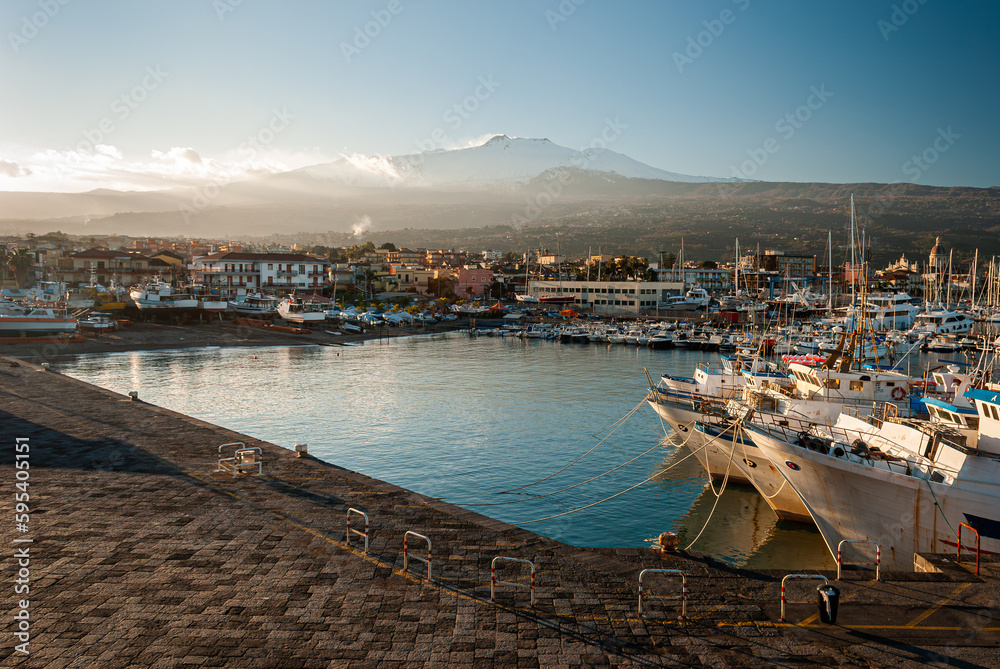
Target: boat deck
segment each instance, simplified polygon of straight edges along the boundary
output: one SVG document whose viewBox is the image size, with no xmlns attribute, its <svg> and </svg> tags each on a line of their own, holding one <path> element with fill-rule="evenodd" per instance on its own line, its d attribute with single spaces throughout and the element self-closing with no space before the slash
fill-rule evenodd
<svg viewBox="0 0 1000 669">
<path fill-rule="evenodd" d="M 826 666 L 921 666 L 932 660 L 966 666 L 994 666 L 1000 633 L 1000 593 L 995 567 L 982 579 L 967 573 L 890 575 L 891 581 L 842 580 L 839 625 L 819 624 L 815 604 L 789 604 L 788 623 L 779 620 L 780 571 L 754 572 L 729 568 L 697 554 L 662 556 L 648 549 L 581 549 L 562 543 L 276 446 L 8 358 L 0 358 L 0 419 L 4 427 L 2 480 L 14 482 L 14 439 L 30 444 L 30 522 L 22 533 L 8 520 L 3 568 L 14 574 L 14 550 L 30 547 L 30 657 L 15 652 L 12 636 L 0 652 L 3 666 L 150 666 L 338 667 L 623 665 L 752 666 L 788 661 Z M 637 574 L 646 568 L 682 569 L 688 580 L 687 621 L 679 622 L 677 602 L 650 601 L 646 619 L 637 613 Z M 532 560 L 538 569 L 535 607 L 529 606 L 528 591 L 499 587 L 497 602 L 490 602 L 490 562 L 499 555 Z M 263 475 L 216 474 L 217 446 L 236 441 L 263 448 Z M 433 580 L 426 580 L 426 565 L 415 561 L 403 571 L 403 534 L 415 530 L 433 540 Z M 345 542 L 345 516 L 349 507 L 365 510 L 372 522 L 369 554 Z M 649 583 L 657 594 L 680 594 L 677 580 Z M 4 614 L 9 625 L 18 604 L 8 590 Z M 815 591 L 813 582 L 789 588 L 791 598 Z M 13 494 L 1 502 L 7 519 L 13 519 Z M 412 554 L 423 555 L 423 542 L 411 540 Z M 508 567 L 502 579 L 526 581 Z"/>
</svg>

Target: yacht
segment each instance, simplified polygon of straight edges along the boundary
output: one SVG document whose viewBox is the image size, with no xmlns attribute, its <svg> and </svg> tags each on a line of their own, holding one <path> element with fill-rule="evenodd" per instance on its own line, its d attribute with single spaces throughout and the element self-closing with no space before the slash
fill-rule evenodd
<svg viewBox="0 0 1000 669">
<path fill-rule="evenodd" d="M 976 321 L 964 313 L 947 309 L 925 312 L 918 314 L 910 331 L 912 333 L 920 335 L 964 334 L 969 332 Z"/>
<path fill-rule="evenodd" d="M 912 297 L 906 293 L 886 293 L 879 292 L 866 295 L 863 316 L 866 326 L 878 331 L 901 330 L 910 329 L 921 310 L 914 303 Z M 853 308 L 849 313 L 846 323 L 846 329 L 851 330 L 855 329 Z"/>
<path fill-rule="evenodd" d="M 687 290 L 683 296 L 667 296 L 657 307 L 662 310 L 705 310 L 711 301 L 711 297 L 707 291 L 700 286 L 693 286 Z"/>
</svg>

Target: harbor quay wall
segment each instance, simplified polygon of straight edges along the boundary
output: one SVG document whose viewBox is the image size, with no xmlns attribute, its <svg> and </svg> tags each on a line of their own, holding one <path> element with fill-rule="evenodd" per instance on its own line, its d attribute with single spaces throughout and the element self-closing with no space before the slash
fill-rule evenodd
<svg viewBox="0 0 1000 669">
<path fill-rule="evenodd" d="M 989 667 L 1000 635 L 995 578 L 927 579 L 903 584 L 842 581 L 841 625 L 820 625 L 814 604 L 789 604 L 788 623 L 779 619 L 780 572 L 742 571 L 696 554 L 665 554 L 642 548 L 580 549 L 264 441 L 75 380 L 17 358 L 0 357 L 0 464 L 4 590 L 0 665 L 32 667 L 219 666 L 262 667 L 560 666 L 573 665 L 761 666 L 791 658 L 823 666 L 921 666 L 931 661 Z M 649 599 L 638 615 L 638 575 L 645 568 L 683 571 L 687 582 L 686 620 L 678 600 Z M 500 584 L 491 602 L 490 568 L 497 555 L 531 561 L 537 570 L 534 606 L 526 589 Z M 218 446 L 236 442 L 261 449 L 263 474 L 217 473 Z M 647 595 L 680 596 L 680 577 L 653 573 L 643 582 Z M 370 520 L 369 548 L 356 533 L 348 546 L 345 530 L 349 507 L 365 512 Z M 403 541 L 408 530 L 432 540 L 432 579 L 427 579 L 426 542 L 411 535 L 409 569 L 403 567 Z M 502 562 L 500 581 L 530 584 L 524 563 Z M 928 623 L 884 628 L 886 620 L 907 621 L 912 616 Z M 352 528 L 363 529 L 362 516 L 352 514 Z"/>
</svg>

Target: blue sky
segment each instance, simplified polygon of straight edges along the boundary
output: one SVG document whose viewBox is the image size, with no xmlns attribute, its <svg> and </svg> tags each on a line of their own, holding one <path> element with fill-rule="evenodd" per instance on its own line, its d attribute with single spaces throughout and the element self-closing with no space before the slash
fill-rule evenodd
<svg viewBox="0 0 1000 669">
<path fill-rule="evenodd" d="M 235 178 L 333 160 L 351 154 L 384 155 L 471 145 L 499 133 L 522 137 L 542 137 L 576 149 L 598 142 L 609 123 L 620 129 L 606 147 L 656 167 L 680 173 L 784 181 L 866 181 L 979 186 L 999 185 L 1000 132 L 996 128 L 1000 42 L 995 37 L 1000 8 L 991 2 L 735 0 L 616 2 L 604 0 L 510 0 L 501 3 L 412 0 L 266 2 L 262 0 L 150 0 L 145 2 L 64 0 L 7 0 L 0 8 L 4 39 L 0 49 L 0 190 L 87 190 L 94 187 L 155 188 L 194 183 L 224 174 Z"/>
</svg>

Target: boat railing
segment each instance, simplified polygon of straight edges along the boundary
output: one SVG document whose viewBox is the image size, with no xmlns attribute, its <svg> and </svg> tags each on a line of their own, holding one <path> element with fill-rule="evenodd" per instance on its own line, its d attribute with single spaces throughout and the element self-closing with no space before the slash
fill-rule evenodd
<svg viewBox="0 0 1000 669">
<path fill-rule="evenodd" d="M 854 463 L 880 468 L 889 472 L 936 482 L 954 480 L 958 472 L 875 434 L 866 431 L 827 425 L 822 425 L 822 434 L 812 432 L 818 424 L 806 420 L 760 415 L 771 420 L 756 421 L 772 431 L 780 431 L 786 443 L 847 460 Z M 861 421 L 868 417 L 859 417 Z M 814 441 L 809 440 L 810 435 Z"/>
<path fill-rule="evenodd" d="M 723 415 L 729 398 L 720 396 L 674 391 L 666 391 L 660 388 L 651 389 L 648 399 L 659 404 L 669 404 L 679 408 L 687 408 L 703 414 L 716 415 Z"/>
</svg>

